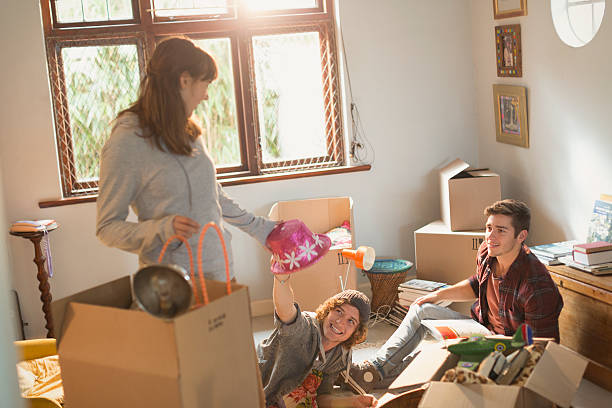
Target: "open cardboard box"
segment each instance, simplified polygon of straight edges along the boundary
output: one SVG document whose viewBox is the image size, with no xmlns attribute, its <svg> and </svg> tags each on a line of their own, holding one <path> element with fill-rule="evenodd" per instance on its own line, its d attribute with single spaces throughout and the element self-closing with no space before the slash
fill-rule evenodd
<svg viewBox="0 0 612 408">
<path fill-rule="evenodd" d="M 588 363 L 587 359 L 575 352 L 549 340 L 544 352 L 524 386 L 473 384 L 466 385 L 439 381 L 447 369 L 454 367 L 458 361 L 458 356 L 449 352 L 444 345 L 450 343 L 437 343 L 421 351 L 399 377 L 391 384 L 390 389 L 399 391 L 416 388 L 430 381 L 429 387 L 418 407 L 439 407 L 443 406 L 497 408 L 550 406 L 552 402 L 562 407 L 569 407 L 578 388 Z"/>
<path fill-rule="evenodd" d="M 340 278 L 347 280 L 346 289 L 357 289 L 356 270 L 353 264 L 348 262 L 341 254 L 342 248 L 332 248 L 326 255 L 313 265 L 292 275 L 291 281 L 295 299 L 302 310 L 313 311 L 328 298 L 341 291 Z M 336 227 L 341 226 L 343 222 L 349 220 L 351 227 L 351 241 L 355 247 L 354 233 L 355 229 L 353 217 L 353 200 L 349 197 L 334 197 L 328 198 L 313 199 L 290 201 L 281 201 L 274 204 L 270 210 L 268 216 L 271 220 L 282 220 L 299 219 L 304 222 L 313 233 L 325 233 Z"/>
<path fill-rule="evenodd" d="M 226 283 L 206 280 L 206 284 L 210 301 L 208 305 L 191 310 L 171 320 L 158 319 L 140 310 L 130 309 L 132 298 L 129 277 L 124 277 L 56 301 L 51 304 L 56 327 L 61 328 L 58 348 L 67 408 L 124 407 L 168 407 L 193 408 L 207 406 L 257 407 L 264 402 L 253 342 L 247 286 L 232 283 L 232 294 L 226 295 Z"/>
<path fill-rule="evenodd" d="M 486 207 L 501 199 L 501 188 L 499 175 L 487 169 L 469 170 L 469 164 L 459 159 L 455 159 L 439 171 L 442 219 L 449 226 L 452 231 L 481 230 L 485 228 L 486 217 L 482 214 Z"/>
</svg>

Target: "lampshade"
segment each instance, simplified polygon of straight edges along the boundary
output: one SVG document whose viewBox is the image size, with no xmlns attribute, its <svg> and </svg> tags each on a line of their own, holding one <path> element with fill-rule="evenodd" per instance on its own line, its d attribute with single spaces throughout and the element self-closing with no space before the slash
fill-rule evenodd
<svg viewBox="0 0 612 408">
<path fill-rule="evenodd" d="M 189 277 L 184 269 L 177 265 L 169 265 L 156 264 L 143 267 L 135 274 L 133 282 L 135 300 L 140 307 L 145 311 L 156 317 L 167 319 L 171 319 L 187 311 L 192 301 L 193 293 Z"/>
<path fill-rule="evenodd" d="M 370 270 L 375 262 L 375 250 L 371 247 L 363 246 L 359 246 L 356 250 L 348 249 L 342 250 L 342 256 L 346 258 L 354 261 L 357 268 L 365 270 Z"/>
</svg>

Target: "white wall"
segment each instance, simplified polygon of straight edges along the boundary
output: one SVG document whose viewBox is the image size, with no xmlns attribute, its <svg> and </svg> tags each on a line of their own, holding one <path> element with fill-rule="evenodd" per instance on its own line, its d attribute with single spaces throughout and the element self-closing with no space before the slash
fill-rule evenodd
<svg viewBox="0 0 612 408">
<path fill-rule="evenodd" d="M 9 254 L 7 248 L 7 234 L 0 234 L 0 288 L 3 288 L 3 292 L 0 298 L 0 333 L 4 333 L 0 337 L 0 373 L 0 397 L 4 405 L 8 407 L 22 407 L 21 402 L 18 397 L 16 372 L 14 364 L 16 363 L 15 351 L 12 342 L 14 338 L 13 329 L 12 313 L 10 312 L 8 290 L 11 286 L 9 271 Z M 8 226 L 5 220 L 5 213 L 4 198 L 2 186 L 2 171 L 0 166 L 0 231 L 7 231 Z"/>
<path fill-rule="evenodd" d="M 581 48 L 573 48 L 566 45 L 558 38 L 553 26 L 549 0 L 528 1 L 528 16 L 494 21 L 491 2 L 484 8 L 481 0 L 471 0 L 471 11 L 476 103 L 478 115 L 478 130 L 479 164 L 496 169 L 501 175 L 503 196 L 525 200 L 532 209 L 532 229 L 529 242 L 534 244 L 585 238 L 594 201 L 602 193 L 612 193 L 612 132 L 609 121 L 612 113 L 612 82 L 610 78 L 612 59 L 612 2 L 608 1 L 603 21 L 599 32 L 592 42 Z M 495 142 L 492 84 L 520 85 L 527 87 L 530 149 Z M 496 78 L 494 32 L 495 25 L 521 24 L 523 59 L 523 78 Z"/>
<path fill-rule="evenodd" d="M 341 0 L 340 11 L 355 101 L 358 105 L 366 134 L 374 146 L 376 157 L 372 171 L 230 187 L 226 190 L 243 205 L 259 214 L 266 214 L 274 201 L 348 195 L 355 199 L 356 243 L 373 245 L 379 253 L 414 260 L 413 230 L 439 217 L 438 189 L 435 169 L 457 156 L 477 165 L 477 145 L 472 72 L 470 16 L 466 2 L 453 0 L 422 1 L 390 0 L 375 2 L 364 0 Z M 32 0 L 6 4 L 0 17 L 0 36 L 3 40 L 3 60 L 11 62 L 1 64 L 0 89 L 4 103 L 0 115 L 0 163 L 3 175 L 7 222 L 25 218 L 55 218 L 62 226 L 51 234 L 55 275 L 51 281 L 52 293 L 55 299 L 135 271 L 137 263 L 135 256 L 104 247 L 94 236 L 95 204 L 85 204 L 39 209 L 37 202 L 60 197 L 48 81 L 38 3 Z M 25 240 L 11 236 L 8 240 L 14 282 L 22 300 L 24 317 L 30 324 L 26 336 L 31 337 L 44 336 L 45 332 L 35 273 L 32 244 Z M 235 262 L 239 280 L 250 285 L 252 299 L 270 298 L 271 286 L 266 253 L 252 240 L 237 230 L 234 234 Z"/>
</svg>

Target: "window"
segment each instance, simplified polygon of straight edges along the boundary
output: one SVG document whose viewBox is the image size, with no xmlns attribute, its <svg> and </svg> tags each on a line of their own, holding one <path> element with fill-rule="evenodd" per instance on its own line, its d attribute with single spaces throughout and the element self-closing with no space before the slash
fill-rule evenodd
<svg viewBox="0 0 612 408">
<path fill-rule="evenodd" d="M 574 47 L 582 47 L 591 41 L 597 33 L 602 22 L 605 9 L 605 0 L 551 0 L 551 10 L 554 26 L 557 33 L 561 40 L 568 45 Z"/>
<path fill-rule="evenodd" d="M 99 151 L 109 134 L 112 121 L 117 113 L 135 101 L 147 58 L 158 41 L 170 35 L 187 35 L 216 58 L 220 77 L 210 86 L 210 99 L 199 106 L 195 114 L 202 126 L 205 143 L 216 164 L 219 180 L 338 167 L 345 164 L 332 0 L 40 0 L 47 50 L 63 197 L 74 197 L 97 194 Z"/>
</svg>

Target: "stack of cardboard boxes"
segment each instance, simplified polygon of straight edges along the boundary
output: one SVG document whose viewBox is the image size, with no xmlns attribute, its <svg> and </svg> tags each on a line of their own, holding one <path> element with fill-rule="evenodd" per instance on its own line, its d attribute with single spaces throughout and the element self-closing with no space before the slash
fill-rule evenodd
<svg viewBox="0 0 612 408">
<path fill-rule="evenodd" d="M 440 170 L 441 219 L 433 222 L 415 231 L 415 247 L 417 278 L 454 284 L 475 274 L 477 250 L 484 239 L 484 227 L 486 220 L 483 211 L 490 204 L 501 199 L 500 175 L 485 169 L 470 170 L 469 165 L 460 159 L 456 159 Z M 452 308 L 468 316 L 471 303 L 453 303 Z"/>
</svg>

